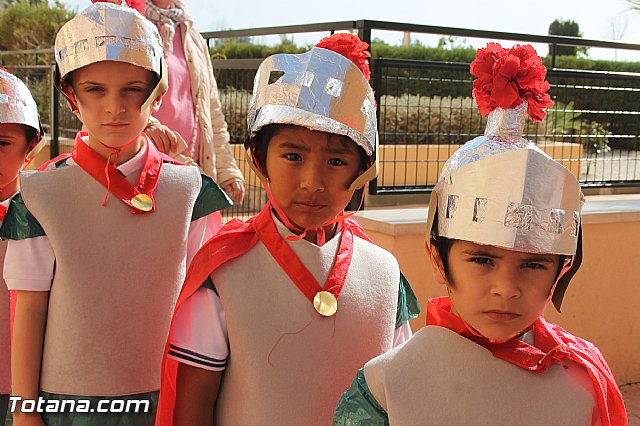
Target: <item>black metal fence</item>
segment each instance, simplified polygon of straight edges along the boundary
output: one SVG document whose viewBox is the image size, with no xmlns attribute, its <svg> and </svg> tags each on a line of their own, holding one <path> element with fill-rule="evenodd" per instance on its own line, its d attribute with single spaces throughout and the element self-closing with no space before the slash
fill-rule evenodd
<svg viewBox="0 0 640 426">
<path fill-rule="evenodd" d="M 586 46 L 599 49 L 640 51 L 640 45 L 634 44 L 556 36 L 544 36 L 361 20 L 320 24 L 202 33 L 209 40 L 229 38 L 313 32 L 355 31 L 364 41 L 371 42 L 372 33 L 379 30 L 466 37 L 487 40 L 506 40 L 513 43 L 543 43 L 550 46 L 550 63 L 548 78 L 551 84 L 550 94 L 556 103 L 542 123 L 529 122 L 525 130 L 525 137 L 535 142 L 556 159 L 575 173 L 584 187 L 640 186 L 640 74 L 603 71 L 599 72 L 556 68 L 557 60 L 555 52 L 558 45 Z M 371 83 L 377 98 L 380 141 L 380 174 L 369 186 L 369 194 L 425 193 L 431 190 L 444 163 L 459 145 L 483 133 L 485 123 L 471 97 L 472 81 L 468 63 L 459 63 L 376 58 L 371 60 L 372 76 Z M 246 135 L 245 125 L 247 100 L 246 72 L 257 69 L 258 63 L 253 60 L 227 60 L 215 59 L 214 64 L 217 81 L 223 95 L 223 103 L 233 140 L 243 141 Z M 236 75 L 236 68 L 243 77 Z"/>
<path fill-rule="evenodd" d="M 634 44 L 553 36 L 543 36 L 360 20 L 304 25 L 202 33 L 206 40 L 301 33 L 321 33 L 320 37 L 336 31 L 353 31 L 368 43 L 377 30 L 453 36 L 485 40 L 506 40 L 511 43 L 543 43 L 549 45 L 551 66 L 547 72 L 551 85 L 550 94 L 556 103 L 542 123 L 528 123 L 524 136 L 534 141 L 555 158 L 574 172 L 584 187 L 640 186 L 640 74 L 631 73 L 558 69 L 555 51 L 558 45 L 586 46 L 599 49 L 640 51 L 640 44 Z M 371 61 L 372 77 L 371 82 L 377 98 L 380 139 L 380 175 L 369 186 L 369 195 L 427 192 L 431 190 L 446 159 L 461 144 L 483 133 L 485 122 L 470 96 L 472 79 L 468 63 L 458 63 L 376 58 Z M 214 59 L 214 67 L 224 111 L 236 157 L 246 178 L 247 192 L 244 205 L 227 212 L 227 217 L 248 215 L 260 208 L 266 199 L 259 182 L 246 163 L 242 146 L 246 135 L 246 116 L 254 74 L 261 59 Z M 52 87 L 52 65 L 23 66 L 11 68 L 23 78 L 39 80 L 42 84 L 30 85 L 45 88 L 33 94 L 40 105 L 44 123 L 50 124 L 52 143 L 51 153 L 68 152 L 71 146 L 62 142 L 73 135 L 79 124 Z M 9 52 L 0 52 L 0 65 L 7 56 Z M 39 51 L 40 58 L 49 51 Z"/>
<path fill-rule="evenodd" d="M 370 188 L 370 193 L 423 192 L 432 188 L 446 159 L 461 144 L 483 133 L 485 121 L 479 114 L 473 100 L 468 96 L 451 96 L 452 93 L 471 93 L 472 83 L 467 64 L 437 63 L 426 61 L 391 60 L 382 58 L 374 60 L 373 84 L 378 98 L 381 172 Z M 549 92 L 556 103 L 542 123 L 528 122 L 524 136 L 533 141 L 576 174 L 584 187 L 639 185 L 640 179 L 640 75 L 608 72 L 589 72 L 557 69 L 547 72 L 551 87 Z"/>
</svg>

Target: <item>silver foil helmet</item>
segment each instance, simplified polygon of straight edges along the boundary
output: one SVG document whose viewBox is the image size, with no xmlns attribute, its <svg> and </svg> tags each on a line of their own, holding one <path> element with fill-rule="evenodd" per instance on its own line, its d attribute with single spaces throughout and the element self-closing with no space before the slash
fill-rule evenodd
<svg viewBox="0 0 640 426">
<path fill-rule="evenodd" d="M 262 62 L 255 77 L 253 91 L 248 113 L 248 127 L 249 141 L 246 147 L 261 128 L 270 124 L 289 124 L 301 126 L 309 129 L 347 136 L 365 151 L 371 161 L 371 167 L 357 178 L 352 184 L 351 188 L 358 188 L 377 175 L 377 151 L 378 145 L 375 100 L 372 89 L 359 68 L 343 55 L 324 48 L 315 47 L 304 54 L 277 54 L 267 58 Z"/>
<path fill-rule="evenodd" d="M 88 7 L 65 24 L 58 32 L 55 42 L 55 57 L 58 68 L 59 78 L 58 84 L 62 83 L 73 70 L 101 61 L 119 61 L 138 66 L 153 72 L 159 77 L 159 81 L 145 105 L 166 91 L 167 87 L 167 74 L 161 39 L 156 26 L 135 10 L 124 5 L 118 5 L 106 2 L 98 2 Z"/>
<path fill-rule="evenodd" d="M 37 131 L 37 140 L 40 141 L 43 135 L 38 113 L 37 106 L 27 86 L 16 76 L 0 68 L 0 123 L 22 124 L 31 127 Z"/>
<path fill-rule="evenodd" d="M 581 262 L 581 209 L 584 198 L 578 181 L 571 172 L 521 136 L 526 118 L 527 104 L 523 103 L 517 108 L 506 110 L 499 108 L 490 113 L 485 134 L 468 142 L 458 149 L 446 162 L 439 180 L 432 193 L 429 210 L 427 238 L 434 236 L 462 240 L 524 252 L 573 256 L 572 269 L 560 279 L 553 296 L 553 303 L 559 311 L 563 296 L 570 279 L 576 272 Z"/>
</svg>

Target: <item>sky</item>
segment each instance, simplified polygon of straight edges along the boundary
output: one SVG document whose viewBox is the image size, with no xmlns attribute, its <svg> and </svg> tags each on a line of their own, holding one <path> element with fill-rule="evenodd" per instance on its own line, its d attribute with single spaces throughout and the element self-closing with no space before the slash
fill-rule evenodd
<svg viewBox="0 0 640 426">
<path fill-rule="evenodd" d="M 337 0 L 310 1 L 242 0 L 221 1 L 211 0 L 183 0 L 192 16 L 199 31 L 216 31 L 224 29 L 239 29 L 364 19 L 406 23 L 543 35 L 547 35 L 549 24 L 556 19 L 571 19 L 577 22 L 585 38 L 603 40 L 617 40 L 640 44 L 640 11 L 630 10 L 626 0 L 542 0 L 537 2 L 516 0 L 460 0 L 456 1 L 410 0 L 371 0 L 367 1 Z M 598 59 L 619 59 L 640 61 L 640 52 L 616 52 L 590 49 L 590 57 Z M 371 36 L 380 38 L 391 44 L 401 44 L 403 35 L 397 32 L 375 31 Z M 293 40 L 300 45 L 315 42 L 326 34 L 293 35 Z M 62 0 L 74 9 L 89 6 L 90 0 Z M 465 39 L 457 41 L 477 47 L 484 45 L 488 40 Z M 417 38 L 427 45 L 436 44 L 438 37 L 423 36 Z M 260 38 L 254 42 L 275 43 L 278 38 Z M 546 54 L 546 45 L 534 45 L 541 55 Z"/>
</svg>

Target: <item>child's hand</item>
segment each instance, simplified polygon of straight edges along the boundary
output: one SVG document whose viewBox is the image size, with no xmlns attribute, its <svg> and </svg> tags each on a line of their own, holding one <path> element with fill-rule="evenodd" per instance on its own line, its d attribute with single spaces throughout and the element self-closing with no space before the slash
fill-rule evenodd
<svg viewBox="0 0 640 426">
<path fill-rule="evenodd" d="M 162 124 L 156 120 L 157 121 L 150 121 L 144 131 L 158 149 L 165 154 L 169 155 L 170 157 L 174 157 L 181 153 L 187 149 L 187 144 L 179 133 L 172 130 L 168 127 Z"/>
<path fill-rule="evenodd" d="M 223 190 L 227 193 L 234 203 L 240 205 L 243 201 L 245 193 L 245 189 L 243 183 L 238 181 L 235 181 L 228 184 L 224 185 Z"/>
</svg>

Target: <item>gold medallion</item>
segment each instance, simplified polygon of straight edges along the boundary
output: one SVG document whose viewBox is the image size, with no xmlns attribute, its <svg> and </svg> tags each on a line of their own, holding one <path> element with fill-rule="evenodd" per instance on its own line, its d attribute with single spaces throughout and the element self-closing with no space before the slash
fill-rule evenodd
<svg viewBox="0 0 640 426">
<path fill-rule="evenodd" d="M 314 307 L 316 311 L 320 314 L 324 316 L 330 316 L 334 315 L 337 311 L 338 306 L 336 297 L 332 293 L 325 291 L 319 291 L 315 296 L 313 302 Z"/>
<path fill-rule="evenodd" d="M 134 196 L 131 200 L 131 205 L 137 209 L 146 212 L 152 210 L 153 206 L 153 200 L 150 196 L 146 194 L 141 193 Z"/>
</svg>

